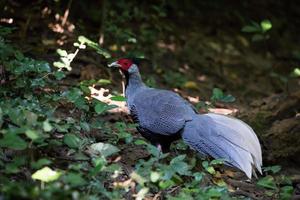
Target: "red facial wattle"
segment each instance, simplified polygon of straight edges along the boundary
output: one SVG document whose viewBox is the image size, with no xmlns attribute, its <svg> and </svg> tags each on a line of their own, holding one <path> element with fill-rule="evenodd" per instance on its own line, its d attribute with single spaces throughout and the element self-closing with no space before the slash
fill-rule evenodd
<svg viewBox="0 0 300 200">
<path fill-rule="evenodd" d="M 121 59 L 116 62 L 120 65 L 120 67 L 121 69 L 127 71 L 128 71 L 128 70 L 131 66 L 133 63 L 130 59 Z"/>
</svg>

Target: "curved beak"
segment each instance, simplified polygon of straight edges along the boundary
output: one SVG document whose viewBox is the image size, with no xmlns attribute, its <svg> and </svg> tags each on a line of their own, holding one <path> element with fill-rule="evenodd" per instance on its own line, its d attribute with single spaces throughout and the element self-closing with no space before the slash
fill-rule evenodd
<svg viewBox="0 0 300 200">
<path fill-rule="evenodd" d="M 110 64 L 108 64 L 108 67 L 121 67 L 121 65 L 116 62 L 118 61 L 114 62 Z"/>
</svg>

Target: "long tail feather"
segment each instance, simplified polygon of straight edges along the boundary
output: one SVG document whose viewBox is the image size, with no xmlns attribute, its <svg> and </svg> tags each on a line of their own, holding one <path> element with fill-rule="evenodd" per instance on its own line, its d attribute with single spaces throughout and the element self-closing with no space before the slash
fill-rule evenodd
<svg viewBox="0 0 300 200">
<path fill-rule="evenodd" d="M 194 149 L 204 154 L 207 154 L 215 158 L 222 158 L 226 160 L 226 164 L 236 167 L 245 172 L 245 173 L 250 179 L 255 168 L 261 173 L 262 160 L 261 147 L 257 137 L 252 128 L 242 121 L 235 118 L 222 115 L 209 113 L 210 114 L 199 115 L 195 115 L 192 121 L 187 122 L 182 134 L 183 140 Z"/>
</svg>

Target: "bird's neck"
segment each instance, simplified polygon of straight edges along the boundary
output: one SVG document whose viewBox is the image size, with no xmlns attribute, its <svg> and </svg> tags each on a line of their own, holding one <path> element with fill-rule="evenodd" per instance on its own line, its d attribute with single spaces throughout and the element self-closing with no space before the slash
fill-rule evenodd
<svg viewBox="0 0 300 200">
<path fill-rule="evenodd" d="M 145 87 L 145 85 L 142 80 L 141 76 L 139 72 L 135 72 L 135 73 L 128 74 L 130 73 L 125 73 L 126 80 L 125 93 L 127 98 L 131 95 L 135 93 L 139 88 L 144 87 Z"/>
</svg>

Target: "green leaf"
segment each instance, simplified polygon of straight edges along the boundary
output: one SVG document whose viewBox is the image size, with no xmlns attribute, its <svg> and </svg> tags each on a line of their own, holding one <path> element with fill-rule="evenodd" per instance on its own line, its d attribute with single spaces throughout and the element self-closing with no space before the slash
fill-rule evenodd
<svg viewBox="0 0 300 200">
<path fill-rule="evenodd" d="M 203 168 L 204 167 L 206 171 L 213 175 L 214 174 L 217 172 L 215 171 L 214 167 L 209 165 L 208 161 L 203 161 L 202 164 Z"/>
<path fill-rule="evenodd" d="M 9 174 L 13 173 L 17 173 L 20 172 L 22 166 L 24 166 L 26 164 L 27 158 L 26 156 L 18 156 L 12 159 L 14 160 L 10 163 L 6 163 L 5 168 L 5 173 L 9 173 Z"/>
<path fill-rule="evenodd" d="M 113 105 L 109 105 L 105 103 L 99 101 L 99 103 L 98 101 L 94 108 L 96 113 L 99 114 L 101 114 L 107 111 L 118 107 L 119 106 Z"/>
<path fill-rule="evenodd" d="M 126 98 L 122 96 L 114 96 L 110 98 L 111 100 L 118 101 L 126 101 Z"/>
<path fill-rule="evenodd" d="M 200 182 L 203 178 L 203 173 L 199 172 L 197 172 L 193 174 L 195 181 Z"/>
<path fill-rule="evenodd" d="M 49 165 L 53 162 L 45 158 L 41 158 L 43 159 L 39 159 L 38 161 L 34 162 L 31 163 L 31 167 L 35 169 L 38 169 L 42 167 L 42 166 Z"/>
<path fill-rule="evenodd" d="M 104 169 L 104 168 L 107 163 L 106 159 L 102 157 L 97 158 L 93 159 L 93 163 L 94 167 L 90 172 L 91 177 L 92 176 L 94 176 L 98 173 L 103 169 Z"/>
<path fill-rule="evenodd" d="M 142 186 L 144 186 L 144 185 L 147 181 L 145 178 L 134 171 L 130 174 L 130 177 Z"/>
<path fill-rule="evenodd" d="M 257 182 L 257 185 L 268 189 L 275 189 L 273 190 L 277 189 L 274 178 L 271 176 L 267 176 L 262 178 Z"/>
<path fill-rule="evenodd" d="M 10 148 L 16 150 L 23 150 L 27 148 L 27 143 L 20 137 L 16 134 L 12 133 L 7 133 L 6 135 L 5 133 L 2 139 L 0 139 L 0 147 L 5 147 Z"/>
<path fill-rule="evenodd" d="M 277 173 L 281 170 L 281 166 L 279 165 L 274 165 L 276 166 L 265 167 L 262 169 L 266 172 L 270 171 L 274 174 Z"/>
<path fill-rule="evenodd" d="M 137 145 L 145 145 L 148 143 L 146 141 L 139 139 L 135 141 L 134 144 Z"/>
<path fill-rule="evenodd" d="M 66 66 L 66 64 L 62 62 L 58 61 L 57 62 L 53 62 L 53 66 L 57 67 L 58 68 L 65 68 Z"/>
<path fill-rule="evenodd" d="M 216 172 L 214 168 L 215 167 L 210 166 L 206 168 L 206 171 L 210 173 L 211 174 L 215 174 Z"/>
<path fill-rule="evenodd" d="M 164 181 L 160 181 L 159 183 L 159 187 L 164 190 L 165 189 L 169 188 L 175 185 L 175 183 L 171 180 L 168 180 Z"/>
<path fill-rule="evenodd" d="M 53 170 L 48 167 L 45 167 L 41 169 L 36 171 L 33 175 L 32 173 L 32 179 L 39 180 L 43 182 L 51 182 L 57 180 L 61 175 L 61 173 L 59 172 L 57 172 Z"/>
<path fill-rule="evenodd" d="M 230 103 L 235 101 L 236 100 L 235 97 L 234 97 L 230 94 L 227 95 L 220 99 L 220 101 L 224 102 L 225 103 Z"/>
<path fill-rule="evenodd" d="M 138 193 L 136 195 L 136 200 L 140 200 L 145 199 L 145 195 L 149 192 L 149 188 L 145 187 L 141 189 L 140 189 Z"/>
<path fill-rule="evenodd" d="M 61 49 L 57 49 L 56 52 L 62 57 L 66 57 L 68 55 L 67 51 Z"/>
<path fill-rule="evenodd" d="M 262 20 L 260 24 L 263 31 L 264 32 L 266 32 L 272 28 L 272 24 L 270 20 L 263 20 L 263 22 Z"/>
<path fill-rule="evenodd" d="M 45 120 L 43 123 L 43 130 L 46 132 L 50 132 L 53 128 L 53 127 L 48 120 Z"/>
<path fill-rule="evenodd" d="M 78 147 L 80 143 L 80 137 L 79 139 L 76 135 L 72 134 L 66 134 L 63 139 L 64 143 L 69 147 L 74 149 L 78 148 Z"/>
<path fill-rule="evenodd" d="M 38 115 L 32 112 L 25 110 L 24 113 L 24 115 L 26 119 L 27 124 L 30 125 L 36 125 L 38 117 Z"/>
<path fill-rule="evenodd" d="M 3 112 L 0 106 L 0 129 L 2 127 L 3 121 Z"/>
<path fill-rule="evenodd" d="M 86 122 L 80 122 L 80 126 L 83 131 L 88 132 L 90 131 L 90 125 Z"/>
<path fill-rule="evenodd" d="M 281 188 L 280 191 L 280 199 L 283 200 L 289 200 L 291 199 L 294 192 L 294 188 L 291 186 L 285 186 Z"/>
<path fill-rule="evenodd" d="M 90 147 L 95 153 L 96 154 L 100 154 L 105 157 L 112 155 L 120 151 L 118 148 L 113 145 L 105 143 L 104 143 L 98 142 L 100 143 L 95 143 L 90 146 Z"/>
<path fill-rule="evenodd" d="M 81 186 L 86 184 L 85 178 L 84 180 L 81 175 L 82 174 L 77 173 L 73 173 L 71 172 L 67 174 L 64 178 L 64 180 L 65 182 L 70 184 L 70 185 L 75 187 L 76 186 Z"/>
<path fill-rule="evenodd" d="M 252 36 L 252 41 L 254 42 L 261 41 L 265 39 L 264 35 L 260 34 L 256 34 Z"/>
<path fill-rule="evenodd" d="M 54 74 L 54 75 L 56 79 L 57 80 L 61 80 L 66 77 L 65 73 L 62 71 L 56 71 Z"/>
<path fill-rule="evenodd" d="M 100 47 L 100 45 L 90 40 L 84 36 L 80 36 L 79 35 L 78 40 L 81 44 L 85 44 L 90 47 L 96 50 L 97 53 L 104 56 L 106 58 L 110 58 L 111 56 L 111 54 L 106 50 Z"/>
<path fill-rule="evenodd" d="M 25 133 L 27 137 L 34 141 L 34 140 L 38 140 L 36 139 L 40 138 L 40 135 L 37 131 L 33 130 L 26 130 Z"/>
<path fill-rule="evenodd" d="M 224 95 L 224 94 L 222 90 L 218 88 L 214 88 L 213 91 L 213 95 L 212 93 L 211 100 L 214 101 L 219 101 L 227 103 L 233 102 L 235 101 L 235 97 L 231 96 L 233 95 L 227 94 L 229 95 Z"/>
<path fill-rule="evenodd" d="M 151 154 L 152 155 L 157 158 L 160 157 L 161 153 L 161 152 L 157 147 L 147 143 L 147 149 Z"/>
<path fill-rule="evenodd" d="M 296 77 L 300 77 L 300 68 L 295 68 L 292 73 L 292 75 Z"/>
<path fill-rule="evenodd" d="M 63 94 L 65 96 L 66 96 L 69 101 L 74 103 L 75 102 L 81 97 L 82 97 L 83 93 L 79 88 L 71 88 L 71 89 Z"/>
<path fill-rule="evenodd" d="M 215 159 L 211 161 L 210 164 L 211 165 L 217 165 L 224 164 L 225 160 L 226 159 Z"/>
<path fill-rule="evenodd" d="M 212 94 L 211 100 L 216 100 L 214 101 L 221 99 L 224 95 L 222 90 L 218 88 L 214 88 Z"/>
<path fill-rule="evenodd" d="M 161 177 L 160 173 L 154 171 L 152 172 L 151 172 L 150 176 L 150 180 L 153 182 L 157 182 L 160 178 Z"/>
<path fill-rule="evenodd" d="M 173 170 L 180 174 L 181 175 L 187 175 L 189 172 L 188 173 L 189 167 L 187 163 L 183 161 L 185 159 L 186 155 L 180 155 L 176 157 L 171 160 L 170 164 Z"/>
<path fill-rule="evenodd" d="M 107 79 L 99 79 L 97 82 L 98 84 L 103 85 L 107 85 L 111 83 L 111 81 Z"/>
<path fill-rule="evenodd" d="M 260 28 L 254 27 L 256 26 L 247 25 L 243 27 L 241 31 L 243 32 L 250 33 L 260 32 Z"/>
</svg>

